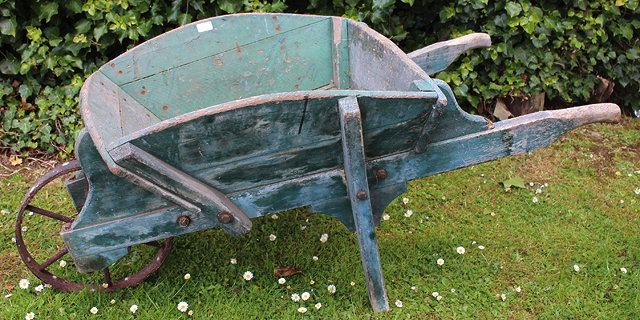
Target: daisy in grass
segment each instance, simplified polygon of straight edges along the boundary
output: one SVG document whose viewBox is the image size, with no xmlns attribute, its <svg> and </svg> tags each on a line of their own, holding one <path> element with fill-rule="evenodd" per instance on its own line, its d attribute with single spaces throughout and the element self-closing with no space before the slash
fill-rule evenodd
<svg viewBox="0 0 640 320">
<path fill-rule="evenodd" d="M 301 294 L 301 298 L 303 301 L 307 301 L 310 297 L 310 293 L 308 292 L 304 292 Z"/>
<path fill-rule="evenodd" d="M 44 288 L 44 286 L 43 285 L 39 285 L 37 286 L 33 289 L 37 292 L 42 292 Z"/>
<path fill-rule="evenodd" d="M 187 314 L 189 315 L 187 316 L 193 316 L 193 310 L 189 310 Z"/>
<path fill-rule="evenodd" d="M 237 259 L 235 258 L 231 258 L 230 261 L 231 264 L 237 264 Z"/>
<path fill-rule="evenodd" d="M 640 195 L 640 187 L 636 187 L 634 190 L 634 193 Z"/>
<path fill-rule="evenodd" d="M 23 226 L 21 229 L 22 232 L 26 232 L 28 230 L 27 226 Z"/>
<path fill-rule="evenodd" d="M 291 295 L 291 300 L 294 302 L 299 302 L 300 300 L 300 295 L 296 293 L 295 293 Z"/>
<path fill-rule="evenodd" d="M 11 240 L 12 243 L 16 243 L 16 238 L 14 237 L 12 237 Z"/>
<path fill-rule="evenodd" d="M 50 288 L 53 287 L 49 284 L 45 283 L 44 286 L 44 288 Z"/>
<path fill-rule="evenodd" d="M 103 283 L 101 286 L 106 289 L 107 288 L 109 287 L 109 284 L 107 283 Z"/>
<path fill-rule="evenodd" d="M 314 261 L 318 261 L 319 258 L 317 256 L 313 256 L 312 259 Z"/>
<path fill-rule="evenodd" d="M 60 260 L 59 265 L 59 266 L 63 268 L 66 267 L 67 263 L 65 260 Z"/>
<path fill-rule="evenodd" d="M 280 217 L 276 214 L 274 214 L 270 217 L 274 220 L 280 219 L 278 218 Z"/>
<path fill-rule="evenodd" d="M 301 307 L 297 309 L 298 312 L 303 314 L 307 312 L 307 308 L 303 307 Z"/>
<path fill-rule="evenodd" d="M 318 310 L 322 307 L 322 304 L 321 303 L 317 303 L 313 306 Z"/>
<path fill-rule="evenodd" d="M 413 211 L 411 210 L 407 210 L 404 215 L 404 216 L 408 218 L 412 216 L 413 215 Z"/>
<path fill-rule="evenodd" d="M 130 307 L 129 311 L 130 309 L 130 312 L 134 313 L 138 310 L 138 306 L 135 304 L 134 304 Z"/>
<path fill-rule="evenodd" d="M 450 290 L 451 293 L 455 293 L 456 291 L 456 289 L 452 288 Z"/>
<path fill-rule="evenodd" d="M 243 279 L 247 281 L 251 280 L 253 277 L 253 273 L 249 271 L 246 271 L 243 275 Z"/>
<path fill-rule="evenodd" d="M 22 289 L 28 289 L 30 284 L 29 280 L 25 279 L 21 279 L 19 282 L 19 287 Z"/>
<path fill-rule="evenodd" d="M 541 194 L 542 193 L 542 189 L 541 188 L 537 188 L 539 189 L 536 189 L 535 193 L 537 194 Z"/>
<path fill-rule="evenodd" d="M 435 297 L 437 297 L 441 295 L 437 292 L 432 292 L 432 296 Z"/>
<path fill-rule="evenodd" d="M 386 215 L 382 215 L 384 216 L 382 217 L 384 221 L 386 221 L 390 220 L 390 215 L 388 214 L 384 214 Z"/>
<path fill-rule="evenodd" d="M 315 281 L 314 280 L 310 280 L 310 285 L 314 285 L 315 283 Z"/>
<path fill-rule="evenodd" d="M 402 200 L 403 204 L 406 204 L 404 205 L 408 204 L 409 200 L 409 198 L 403 198 Z"/>
<path fill-rule="evenodd" d="M 534 203 L 538 203 L 539 202 L 539 198 L 536 196 L 535 195 L 532 199 L 533 204 Z"/>
<path fill-rule="evenodd" d="M 440 258 L 438 259 L 437 260 L 437 264 L 441 266 L 442 265 L 445 263 L 444 259 Z"/>
<path fill-rule="evenodd" d="M 30 320 L 34 319 L 35 315 L 33 312 L 30 312 L 26 314 L 25 317 L 26 320 Z"/>
<path fill-rule="evenodd" d="M 323 244 L 324 243 L 328 241 L 328 236 L 329 238 L 328 234 L 324 233 L 326 234 L 322 234 L 320 238 L 320 240 Z"/>
<path fill-rule="evenodd" d="M 189 306 L 187 302 L 182 301 L 178 303 L 177 308 L 180 312 L 185 312 L 187 311 Z"/>
<path fill-rule="evenodd" d="M 110 304 L 115 304 L 116 302 L 116 300 L 115 299 L 111 299 L 110 302 Z"/>
<path fill-rule="evenodd" d="M 580 271 L 580 267 L 576 264 L 572 266 L 574 267 L 573 268 L 575 272 L 579 272 Z"/>
<path fill-rule="evenodd" d="M 507 297 L 506 294 L 502 293 L 500 296 L 500 299 L 503 301 L 505 301 Z"/>
<path fill-rule="evenodd" d="M 521 287 L 516 287 L 515 290 L 517 293 L 521 293 L 522 290 Z"/>
<path fill-rule="evenodd" d="M 403 302 L 401 300 L 397 300 L 396 299 L 395 304 L 398 308 L 402 308 L 403 306 Z"/>
<path fill-rule="evenodd" d="M 626 268 L 622 267 L 620 269 L 621 272 L 627 274 L 628 272 L 628 270 Z"/>
<path fill-rule="evenodd" d="M 284 278 L 279 278 L 278 280 L 278 284 L 283 285 L 286 283 L 286 279 Z"/>
<path fill-rule="evenodd" d="M 461 246 L 459 247 L 457 247 L 456 250 L 457 253 L 462 255 L 463 254 L 466 252 L 465 248 Z"/>
<path fill-rule="evenodd" d="M 97 307 L 92 307 L 89 311 L 91 312 L 89 313 L 96 314 L 98 313 L 98 311 Z"/>
<path fill-rule="evenodd" d="M 356 284 L 357 283 L 353 281 L 351 282 L 350 283 L 351 286 L 355 286 Z"/>
<path fill-rule="evenodd" d="M 336 288 L 335 285 L 329 285 L 327 288 L 328 291 L 333 294 L 334 293 L 336 292 Z"/>
<path fill-rule="evenodd" d="M 187 280 L 191 279 L 191 277 L 190 273 L 186 273 L 183 277 L 186 281 Z"/>
<path fill-rule="evenodd" d="M 277 237 L 276 235 L 272 234 L 269 235 L 269 240 L 271 241 L 275 241 Z"/>
<path fill-rule="evenodd" d="M 478 249 L 483 250 L 485 249 L 485 246 L 481 245 L 480 246 L 479 244 Z"/>
<path fill-rule="evenodd" d="M 441 301 L 443 298 L 443 296 L 439 295 L 436 297 L 437 301 Z"/>
</svg>

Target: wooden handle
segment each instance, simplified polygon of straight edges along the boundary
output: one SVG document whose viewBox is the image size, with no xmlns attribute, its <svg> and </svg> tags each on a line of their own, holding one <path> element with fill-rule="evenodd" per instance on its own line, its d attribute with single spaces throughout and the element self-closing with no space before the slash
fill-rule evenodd
<svg viewBox="0 0 640 320">
<path fill-rule="evenodd" d="M 446 41 L 436 43 L 415 51 L 408 54 L 408 57 L 418 64 L 424 71 L 431 75 L 436 73 L 445 69 L 459 56 L 466 51 L 477 48 L 485 48 L 491 46 L 491 39 L 489 35 L 485 33 L 473 33 L 461 37 Z"/>
<path fill-rule="evenodd" d="M 603 122 L 614 123 L 619 122 L 621 118 L 621 110 L 618 105 L 611 103 L 602 103 L 598 104 L 593 104 L 570 108 L 559 110 L 547 111 L 553 115 L 553 117 L 560 118 L 571 119 L 575 121 L 576 126 L 579 126 L 591 123 Z"/>
</svg>

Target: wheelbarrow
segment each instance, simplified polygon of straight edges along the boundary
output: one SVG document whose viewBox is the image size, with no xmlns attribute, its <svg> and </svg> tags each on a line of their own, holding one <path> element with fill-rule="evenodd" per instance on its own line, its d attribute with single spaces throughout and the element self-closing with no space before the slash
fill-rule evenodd
<svg viewBox="0 0 640 320">
<path fill-rule="evenodd" d="M 389 203 L 407 190 L 407 181 L 545 147 L 570 130 L 588 123 L 618 121 L 621 112 L 615 104 L 597 104 L 555 111 L 544 111 L 494 123 L 482 117 L 468 114 L 460 109 L 447 83 L 428 76 L 447 67 L 456 57 L 467 50 L 491 45 L 487 34 L 475 34 L 432 45 L 407 55 L 388 39 L 361 23 L 346 18 L 288 14 L 240 14 L 211 18 L 192 23 L 149 40 L 105 64 L 85 81 L 80 94 L 81 114 L 86 127 L 80 134 L 75 147 L 77 160 L 62 165 L 40 178 L 23 199 L 16 222 L 16 241 L 21 258 L 38 278 L 62 290 L 114 290 L 138 284 L 159 267 L 170 250 L 172 237 L 217 226 L 236 237 L 251 230 L 253 218 L 304 206 L 335 217 L 357 234 L 370 301 L 374 311 L 389 310 L 374 227 Z M 33 212 L 59 221 L 65 247 L 44 261 L 36 261 L 23 241 L 22 224 L 26 212 Z M 45 184 L 74 172 L 66 184 L 78 212 L 75 218 L 29 204 Z M 146 267 L 122 279 L 112 279 L 108 267 L 129 253 L 131 247 L 142 244 L 159 248 Z M 72 282 L 50 272 L 50 265 L 69 255 L 80 273 L 103 272 L 104 281 Z"/>
</svg>

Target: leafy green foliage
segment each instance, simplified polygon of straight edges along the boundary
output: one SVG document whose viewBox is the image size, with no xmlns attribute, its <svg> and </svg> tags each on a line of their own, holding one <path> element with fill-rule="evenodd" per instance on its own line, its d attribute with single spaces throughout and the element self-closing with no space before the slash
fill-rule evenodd
<svg viewBox="0 0 640 320">
<path fill-rule="evenodd" d="M 544 92 L 559 105 L 585 102 L 597 83 L 597 75 L 616 82 L 617 101 L 631 110 L 640 95 L 640 54 L 638 34 L 640 18 L 637 0 L 554 2 L 533 3 L 529 0 L 503 1 L 499 2 L 459 0 L 454 2 L 431 0 L 340 0 L 325 1 L 239 0 L 159 0 L 152 3 L 140 0 L 70 0 L 62 2 L 50 0 L 33 1 L 0 0 L 0 124 L 1 148 L 16 151 L 37 150 L 68 155 L 73 149 L 74 138 L 82 126 L 78 111 L 78 93 L 84 79 L 107 61 L 145 40 L 195 20 L 228 13 L 247 12 L 291 12 L 343 16 L 365 22 L 397 43 L 408 52 L 432 43 L 476 31 L 488 32 L 493 38 L 493 48 L 475 51 L 461 58 L 448 70 L 437 75 L 454 87 L 457 97 L 466 109 L 471 110 L 490 103 L 498 96 L 534 94 Z"/>
</svg>

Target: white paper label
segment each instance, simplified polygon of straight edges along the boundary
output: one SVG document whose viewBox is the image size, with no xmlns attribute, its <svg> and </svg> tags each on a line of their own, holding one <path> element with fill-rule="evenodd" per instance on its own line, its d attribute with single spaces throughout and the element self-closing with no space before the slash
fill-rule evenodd
<svg viewBox="0 0 640 320">
<path fill-rule="evenodd" d="M 198 32 L 202 32 L 214 30 L 211 22 L 209 21 L 206 22 L 200 23 L 196 25 L 197 29 Z"/>
</svg>

